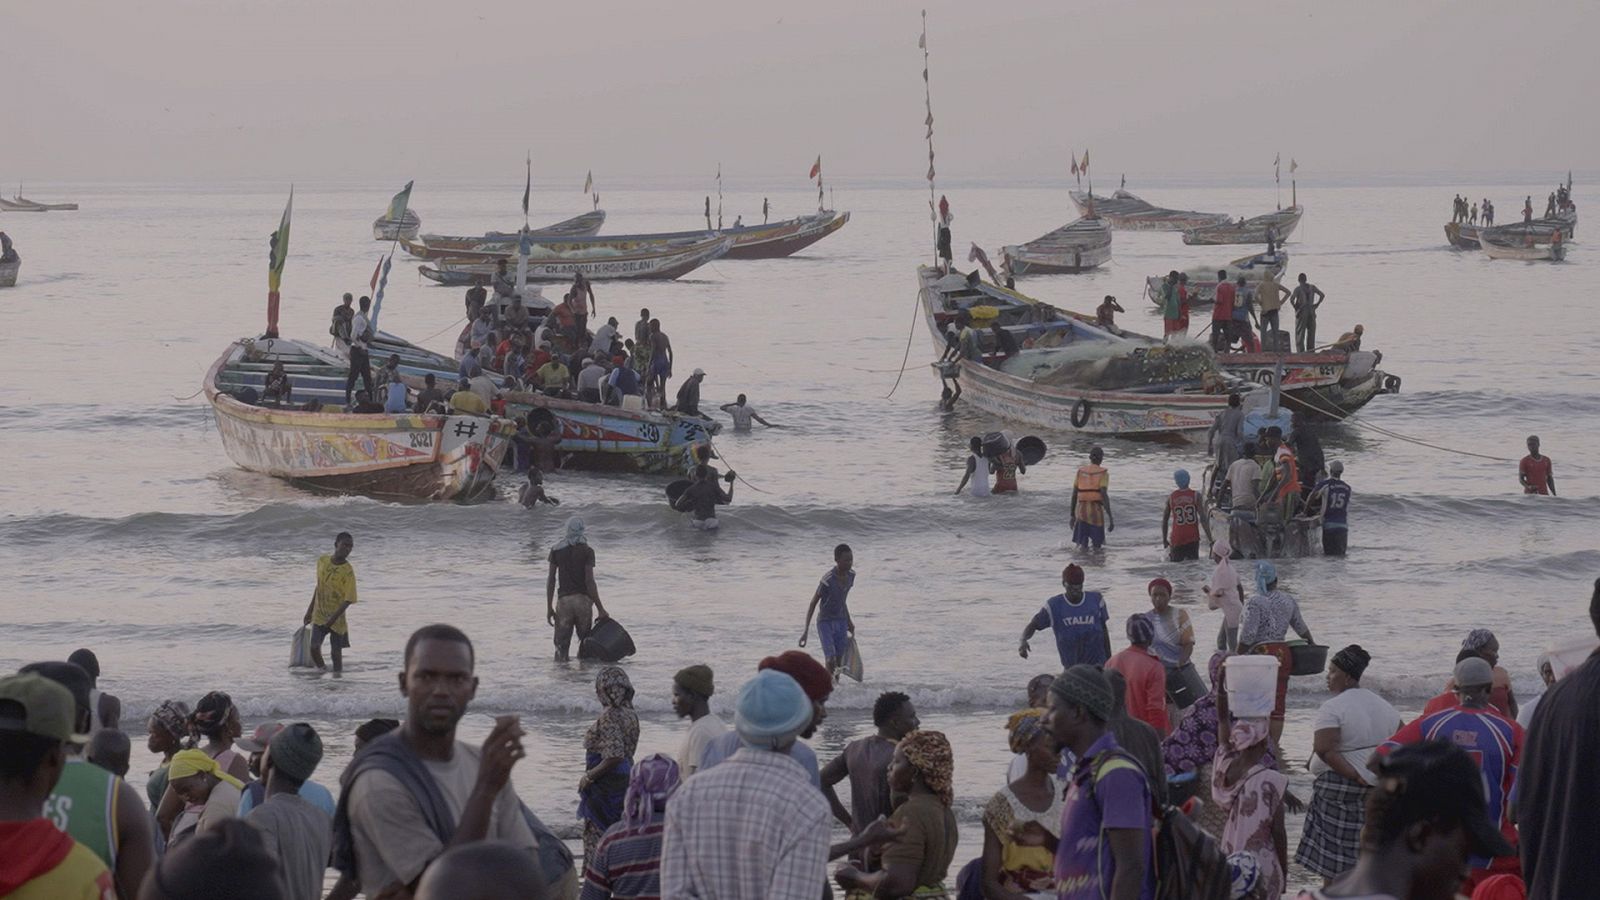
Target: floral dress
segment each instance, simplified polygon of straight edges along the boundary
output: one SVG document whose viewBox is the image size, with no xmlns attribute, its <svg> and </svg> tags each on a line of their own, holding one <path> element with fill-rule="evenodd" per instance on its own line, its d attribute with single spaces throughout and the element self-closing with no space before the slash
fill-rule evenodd
<svg viewBox="0 0 1600 900">
<path fill-rule="evenodd" d="M 631 705 L 633 690 L 624 672 L 616 667 L 608 667 L 599 673 L 596 686 L 604 708 L 584 735 L 585 769 L 592 769 L 604 759 L 618 758 L 622 761 L 580 793 L 579 816 L 582 821 L 585 856 L 590 858 L 606 829 L 621 819 L 633 758 L 637 748 L 640 729 L 639 720 Z"/>
<path fill-rule="evenodd" d="M 1288 781 L 1287 776 L 1269 767 L 1265 759 L 1257 762 L 1238 783 L 1230 786 L 1225 783 L 1226 772 L 1239 752 L 1224 746 L 1218 750 L 1212 769 L 1212 793 L 1218 804 L 1227 809 L 1227 819 L 1221 835 L 1223 853 L 1249 852 L 1256 857 L 1260 873 L 1256 891 L 1251 897 L 1277 899 L 1285 890 L 1285 874 L 1280 863 L 1273 835 L 1273 825 L 1277 810 L 1282 804 Z"/>
</svg>

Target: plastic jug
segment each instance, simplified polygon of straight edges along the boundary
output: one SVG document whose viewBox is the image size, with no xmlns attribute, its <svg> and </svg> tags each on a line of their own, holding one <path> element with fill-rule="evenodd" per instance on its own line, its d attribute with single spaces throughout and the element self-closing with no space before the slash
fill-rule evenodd
<svg viewBox="0 0 1600 900">
<path fill-rule="evenodd" d="M 1272 714 L 1275 704 L 1279 665 L 1278 658 L 1268 655 L 1236 655 L 1226 659 L 1225 664 L 1229 711 L 1236 717 L 1266 717 Z"/>
</svg>

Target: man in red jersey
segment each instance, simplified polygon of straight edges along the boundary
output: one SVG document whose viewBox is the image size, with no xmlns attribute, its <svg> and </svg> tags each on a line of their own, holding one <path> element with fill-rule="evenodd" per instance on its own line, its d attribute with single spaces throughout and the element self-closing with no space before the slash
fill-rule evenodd
<svg viewBox="0 0 1600 900">
<path fill-rule="evenodd" d="M 1191 477 L 1187 471 L 1180 469 L 1173 474 L 1177 488 L 1169 496 L 1163 510 L 1162 528 L 1164 548 L 1168 549 L 1169 561 L 1198 560 L 1201 528 L 1205 528 L 1208 544 L 1210 540 L 1209 527 L 1202 514 L 1198 493 L 1190 488 Z"/>
<path fill-rule="evenodd" d="M 1531 436 L 1526 439 L 1529 455 L 1523 458 L 1519 465 L 1519 480 L 1523 487 L 1525 494 L 1556 495 L 1556 490 L 1553 478 L 1552 460 L 1540 454 L 1540 439 L 1536 436 Z"/>
</svg>

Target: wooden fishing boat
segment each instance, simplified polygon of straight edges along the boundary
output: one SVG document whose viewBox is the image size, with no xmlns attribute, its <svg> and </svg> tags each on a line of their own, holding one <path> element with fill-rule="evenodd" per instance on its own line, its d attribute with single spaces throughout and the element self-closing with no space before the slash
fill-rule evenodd
<svg viewBox="0 0 1600 900">
<path fill-rule="evenodd" d="M 728 237 L 734 241 L 727 257 L 741 259 L 765 259 L 789 256 L 842 228 L 849 220 L 849 212 L 824 211 L 816 214 L 761 225 L 739 226 L 726 229 L 615 235 L 596 237 L 552 235 L 546 232 L 532 232 L 535 256 L 542 250 L 559 253 L 600 250 L 635 252 L 645 249 L 696 244 L 712 237 Z M 417 258 L 490 261 L 515 257 L 521 238 L 516 234 L 490 233 L 480 238 L 425 235 L 419 240 L 402 244 L 408 253 Z"/>
<path fill-rule="evenodd" d="M 1188 245 L 1257 244 L 1270 242 L 1276 244 L 1287 240 L 1298 224 L 1303 214 L 1303 207 L 1295 205 L 1288 208 L 1231 223 L 1225 223 L 1192 228 L 1183 232 L 1182 241 Z"/>
<path fill-rule="evenodd" d="M 376 241 L 394 241 L 404 239 L 416 240 L 420 226 L 420 217 L 416 212 L 408 207 L 401 218 L 397 219 L 381 216 L 373 222 L 373 236 Z"/>
<path fill-rule="evenodd" d="M 1109 197 L 1099 196 L 1079 191 L 1068 192 L 1082 216 L 1100 216 L 1112 229 L 1158 231 L 1180 231 L 1226 223 L 1232 218 L 1225 214 L 1220 214 L 1162 208 L 1120 188 Z"/>
<path fill-rule="evenodd" d="M 1187 292 L 1191 308 L 1214 305 L 1218 270 L 1225 271 L 1228 281 L 1235 282 L 1239 276 L 1245 277 L 1247 286 L 1254 286 L 1268 275 L 1280 281 L 1289 259 L 1288 253 L 1280 249 L 1272 254 L 1262 253 L 1236 259 L 1223 266 L 1204 266 L 1192 267 L 1180 271 L 1188 276 Z M 1166 275 L 1147 276 L 1145 294 L 1150 301 L 1158 307 L 1162 305 L 1162 288 Z"/>
<path fill-rule="evenodd" d="M 0 287 L 11 287 L 15 285 L 20 269 L 21 259 L 16 259 L 10 261 L 0 262 Z"/>
<path fill-rule="evenodd" d="M 14 199 L 9 200 L 0 196 L 0 211 L 17 212 L 46 212 L 46 208 L 30 201 L 26 202 L 20 202 Z"/>
<path fill-rule="evenodd" d="M 231 459 L 242 468 L 321 490 L 403 500 L 469 500 L 489 494 L 515 426 L 503 419 L 470 415 L 356 414 L 341 412 L 348 364 L 337 354 L 305 342 L 287 339 L 247 338 L 232 343 L 207 372 L 203 386 L 212 407 L 223 446 Z M 292 380 L 294 404 L 321 401 L 330 411 L 262 404 L 259 399 L 268 372 L 281 361 Z"/>
<path fill-rule="evenodd" d="M 527 275 L 528 281 L 569 281 L 580 272 L 591 280 L 669 280 L 678 278 L 726 254 L 732 245 L 732 238 L 707 237 L 695 243 L 641 249 L 631 252 L 599 247 L 552 252 L 547 248 L 560 245 L 536 245 L 528 259 Z M 442 259 L 418 268 L 423 277 L 445 286 L 466 286 L 491 283 L 496 269 L 496 263 L 473 259 Z"/>
<path fill-rule="evenodd" d="M 919 294 L 928 330 L 940 352 L 946 347 L 945 330 L 963 309 L 983 318 L 977 322 L 998 322 L 1008 331 L 1025 334 L 1035 345 L 1000 363 L 991 353 L 993 335 L 982 333 L 986 354 L 983 361 L 961 360 L 949 369 L 962 384 L 962 399 L 994 415 L 1062 431 L 1075 431 L 1124 437 L 1161 437 L 1206 430 L 1227 404 L 1228 380 L 1216 368 L 1208 349 L 1137 345 L 1072 316 L 1055 316 L 1008 289 L 925 266 L 919 268 Z M 1235 386 L 1248 391 L 1251 387 L 1239 381 Z"/>
<path fill-rule="evenodd" d="M 1480 250 L 1480 227 L 1475 224 L 1456 222 L 1450 222 L 1444 226 L 1447 240 L 1452 247 L 1463 250 Z"/>
<path fill-rule="evenodd" d="M 483 249 L 510 246 L 509 254 L 514 256 L 520 239 L 520 233 L 491 231 L 480 236 L 420 235 L 414 234 L 401 236 L 402 247 L 412 256 L 425 259 L 471 257 L 494 258 L 505 253 L 490 254 Z M 541 228 L 530 229 L 530 235 L 541 241 L 559 241 L 590 238 L 598 233 L 606 219 L 606 211 L 597 209 Z"/>
<path fill-rule="evenodd" d="M 1273 383 L 1275 366 L 1282 365 L 1281 398 L 1285 406 L 1323 418 L 1339 419 L 1351 414 L 1382 393 L 1398 393 L 1402 380 L 1379 369 L 1382 354 L 1374 351 L 1346 352 L 1325 350 L 1311 353 L 1234 353 L 1212 354 L 1217 368 L 1227 376 L 1265 386 Z M 1157 338 L 1121 329 L 1113 331 L 1100 327 L 1095 316 L 1053 306 L 1016 291 L 994 290 L 991 294 L 991 304 L 1011 304 L 1027 311 L 1012 317 L 1022 324 L 1005 326 L 1020 343 L 1037 335 L 1041 324 L 1059 320 L 1070 320 L 1076 330 L 1106 342 L 1120 341 L 1150 347 L 1162 346 L 1163 342 Z"/>
<path fill-rule="evenodd" d="M 509 417 L 527 417 L 531 428 L 541 421 L 553 422 L 562 440 L 558 448 L 563 467 L 589 470 L 681 475 L 686 473 L 691 449 L 719 431 L 721 426 L 713 420 L 670 412 L 641 409 L 629 409 L 550 396 L 522 386 L 502 392 Z M 457 382 L 459 362 L 388 334 L 382 334 L 370 344 L 373 365 L 382 366 L 391 354 L 400 356 L 401 378 L 411 387 L 421 389 L 428 374 L 432 374 L 442 390 Z M 504 382 L 501 374 L 489 373 L 498 382 Z"/>
<path fill-rule="evenodd" d="M 76 203 L 44 203 L 31 200 L 19 195 L 14 196 L 14 202 L 45 211 L 77 211 L 80 206 Z"/>
<path fill-rule="evenodd" d="M 1538 241 L 1534 235 L 1529 234 L 1524 237 L 1522 241 L 1514 243 L 1502 243 L 1486 235 L 1481 237 L 1480 246 L 1485 255 L 1491 259 L 1503 259 L 1529 261 L 1563 261 L 1566 256 L 1566 242 L 1552 240 Z"/>
<path fill-rule="evenodd" d="M 1015 275 L 1077 273 L 1097 268 L 1111 259 L 1112 233 L 1105 220 L 1095 216 L 1085 216 L 1024 244 L 1003 246 L 1002 254 L 1010 271 Z"/>
</svg>

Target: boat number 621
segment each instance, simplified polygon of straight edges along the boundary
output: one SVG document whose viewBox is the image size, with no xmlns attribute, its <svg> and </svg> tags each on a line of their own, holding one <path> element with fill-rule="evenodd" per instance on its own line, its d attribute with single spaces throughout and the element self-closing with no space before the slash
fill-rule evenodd
<svg viewBox="0 0 1600 900">
<path fill-rule="evenodd" d="M 659 426 L 653 423 L 641 423 L 638 430 L 638 434 L 641 439 L 648 442 L 655 443 L 659 442 L 660 438 L 660 433 Z"/>
</svg>

